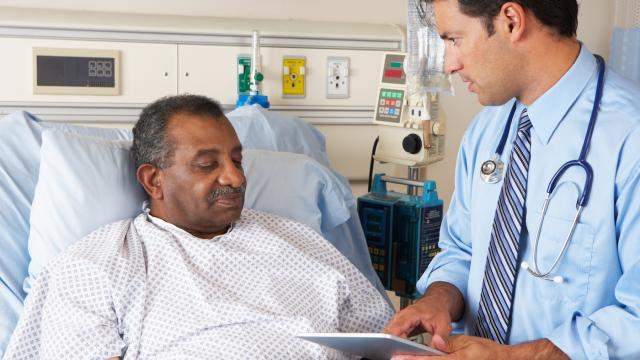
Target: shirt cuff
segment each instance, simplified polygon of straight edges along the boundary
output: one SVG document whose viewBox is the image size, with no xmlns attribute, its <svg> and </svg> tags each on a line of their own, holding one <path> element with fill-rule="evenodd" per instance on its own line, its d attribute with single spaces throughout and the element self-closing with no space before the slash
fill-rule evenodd
<svg viewBox="0 0 640 360">
<path fill-rule="evenodd" d="M 419 293 L 423 295 L 431 284 L 435 282 L 446 282 L 451 284 L 457 288 L 464 297 L 467 295 L 468 273 L 458 273 L 442 267 L 433 269 L 428 268 L 419 280 L 416 286 Z"/>
<path fill-rule="evenodd" d="M 568 356 L 573 359 L 609 359 L 608 348 L 607 344 L 610 340 L 609 336 L 602 331 L 590 320 L 578 312 L 575 312 L 572 316 L 571 320 L 564 323 L 553 331 L 547 338 Z"/>
</svg>

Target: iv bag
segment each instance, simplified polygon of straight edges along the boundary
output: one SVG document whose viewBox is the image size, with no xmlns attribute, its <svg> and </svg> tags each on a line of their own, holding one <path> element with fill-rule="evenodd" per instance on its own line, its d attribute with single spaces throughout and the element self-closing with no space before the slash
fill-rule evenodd
<svg viewBox="0 0 640 360">
<path fill-rule="evenodd" d="M 435 24 L 435 17 L 433 3 L 428 3 L 423 0 L 409 0 L 409 13 L 407 31 L 407 44 L 408 48 L 405 69 L 409 95 L 427 92 L 453 94 L 453 89 L 449 75 L 445 74 L 444 67 L 445 44 L 438 34 Z"/>
</svg>

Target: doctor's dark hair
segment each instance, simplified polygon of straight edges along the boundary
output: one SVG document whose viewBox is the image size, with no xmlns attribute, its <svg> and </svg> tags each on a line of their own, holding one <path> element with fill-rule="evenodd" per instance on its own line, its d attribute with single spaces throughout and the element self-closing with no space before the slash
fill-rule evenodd
<svg viewBox="0 0 640 360">
<path fill-rule="evenodd" d="M 133 142 L 131 150 L 136 169 L 143 164 L 150 164 L 159 168 L 166 168 L 171 166 L 173 162 L 173 153 L 175 146 L 167 141 L 167 124 L 174 115 L 183 113 L 193 115 L 210 117 L 217 120 L 223 118 L 224 114 L 220 106 L 216 101 L 204 96 L 186 94 L 182 95 L 164 97 L 146 106 L 142 111 L 136 124 L 133 129 Z"/>
<path fill-rule="evenodd" d="M 510 2 L 516 3 L 533 13 L 538 20 L 544 25 L 554 30 L 557 35 L 564 37 L 571 37 L 576 36 L 578 21 L 578 5 L 577 0 L 457 0 L 461 12 L 469 17 L 482 18 L 487 31 L 490 36 L 495 33 L 493 21 L 504 4 Z M 432 2 L 435 0 L 417 0 L 421 2 L 425 1 Z"/>
</svg>

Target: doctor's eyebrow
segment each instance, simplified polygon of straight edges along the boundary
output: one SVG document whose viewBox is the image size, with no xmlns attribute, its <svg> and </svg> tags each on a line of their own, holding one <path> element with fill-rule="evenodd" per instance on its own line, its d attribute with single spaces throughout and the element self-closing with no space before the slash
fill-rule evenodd
<svg viewBox="0 0 640 360">
<path fill-rule="evenodd" d="M 441 38 L 441 39 L 446 40 L 459 39 L 464 37 L 465 35 L 465 31 L 456 30 L 454 31 L 444 31 L 439 34 Z"/>
<path fill-rule="evenodd" d="M 457 36 L 455 35 L 457 34 L 453 34 L 449 32 L 446 31 L 441 33 L 440 34 L 441 39 L 447 41 L 445 40 L 450 40 Z"/>
</svg>

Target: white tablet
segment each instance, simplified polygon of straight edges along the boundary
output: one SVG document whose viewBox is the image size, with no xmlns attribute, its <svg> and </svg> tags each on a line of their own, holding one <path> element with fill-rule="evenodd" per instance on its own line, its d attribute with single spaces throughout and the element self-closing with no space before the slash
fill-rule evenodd
<svg viewBox="0 0 640 360">
<path fill-rule="evenodd" d="M 446 355 L 445 353 L 430 347 L 398 337 L 391 335 L 379 333 L 306 333 L 297 335 L 297 337 L 306 340 L 338 350 L 356 355 L 373 360 L 389 360 L 393 355 L 400 354 L 423 355 Z"/>
</svg>

